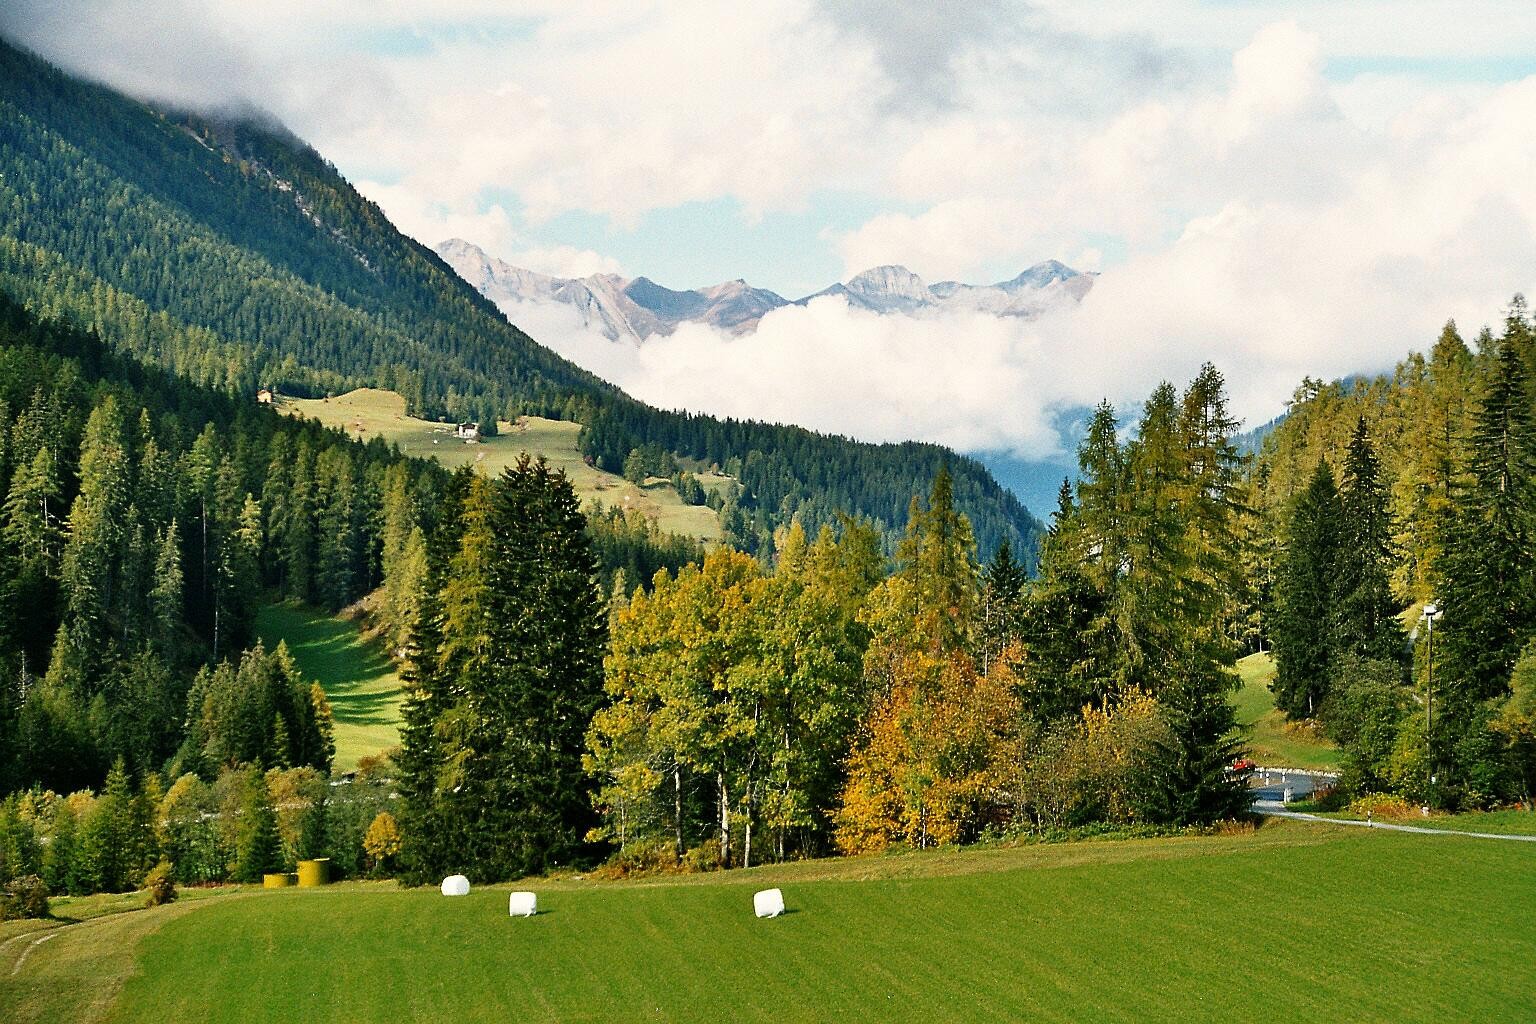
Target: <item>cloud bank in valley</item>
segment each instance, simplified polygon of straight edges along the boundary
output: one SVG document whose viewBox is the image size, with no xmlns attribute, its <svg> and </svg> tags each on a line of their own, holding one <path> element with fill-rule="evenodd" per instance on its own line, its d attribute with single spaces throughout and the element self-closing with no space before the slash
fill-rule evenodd
<svg viewBox="0 0 1536 1024">
<path fill-rule="evenodd" d="M 1109 398 L 1129 417 L 1157 380 L 1187 381 L 1208 358 L 1227 374 L 1236 411 L 1253 425 L 1274 416 L 1304 374 L 1324 377 L 1387 369 L 1411 348 L 1428 348 L 1445 319 L 1454 317 L 1470 340 L 1480 325 L 1497 320 L 1511 295 L 1536 283 L 1536 79 L 1476 90 L 1431 90 L 1383 99 L 1369 80 L 1336 86 L 1323 79 L 1317 38 L 1285 21 L 1265 28 L 1235 54 L 1223 86 L 1177 101 L 1136 104 L 1060 157 L 1056 189 L 996 204 L 962 198 L 1005 184 L 1009 171 L 985 168 L 999 140 L 977 138 L 971 155 L 953 131 L 936 144 L 950 163 L 998 178 L 991 186 L 973 185 L 917 214 L 882 216 L 839 240 L 850 272 L 894 254 L 919 267 L 950 266 L 1037 223 L 1062 224 L 1084 209 L 1101 211 L 1132 235 L 1170 236 L 1144 244 L 1103 274 L 1079 308 L 1034 323 L 981 316 L 877 317 L 833 299 L 770 313 L 754 336 L 737 337 L 695 326 L 635 348 L 587 334 L 556 311 L 512 309 L 512 317 L 564 354 L 655 404 L 793 422 L 876 441 L 916 437 L 971 451 L 1009 451 L 1029 459 L 1060 453 L 1052 413 Z M 1144 210 L 1196 211 L 1143 224 Z M 921 153 L 903 165 L 917 177 Z"/>
</svg>

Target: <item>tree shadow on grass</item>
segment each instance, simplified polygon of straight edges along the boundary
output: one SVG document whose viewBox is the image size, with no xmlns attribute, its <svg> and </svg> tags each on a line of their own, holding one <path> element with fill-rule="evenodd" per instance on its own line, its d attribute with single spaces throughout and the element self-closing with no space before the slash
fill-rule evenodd
<svg viewBox="0 0 1536 1024">
<path fill-rule="evenodd" d="M 393 724 L 399 718 L 395 711 L 399 697 L 399 681 L 383 682 L 395 669 L 378 641 L 365 641 L 353 624 L 313 609 L 286 604 L 274 606 L 266 628 L 271 647 L 284 640 L 304 677 L 319 682 L 327 694 L 336 723 L 361 726 Z"/>
</svg>

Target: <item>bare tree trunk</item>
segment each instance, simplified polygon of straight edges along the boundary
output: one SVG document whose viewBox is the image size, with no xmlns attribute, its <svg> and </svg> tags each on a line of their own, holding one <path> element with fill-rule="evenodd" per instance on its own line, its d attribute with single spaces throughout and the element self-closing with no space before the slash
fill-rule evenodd
<svg viewBox="0 0 1536 1024">
<path fill-rule="evenodd" d="M 683 833 L 680 765 L 674 763 L 673 770 L 674 792 L 674 819 L 676 856 L 680 861 L 685 853 Z"/>
<path fill-rule="evenodd" d="M 719 810 L 720 832 L 721 862 L 723 867 L 730 867 L 730 814 L 729 797 L 725 777 L 723 771 L 717 771 L 717 783 L 719 791 Z"/>
</svg>

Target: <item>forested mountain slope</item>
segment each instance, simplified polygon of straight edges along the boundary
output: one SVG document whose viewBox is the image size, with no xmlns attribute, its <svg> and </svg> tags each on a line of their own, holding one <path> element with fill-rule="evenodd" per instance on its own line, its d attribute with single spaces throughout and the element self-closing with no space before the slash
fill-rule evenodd
<svg viewBox="0 0 1536 1024">
<path fill-rule="evenodd" d="M 734 461 L 745 490 L 733 511 L 734 539 L 749 548 L 765 545 L 773 527 L 797 515 L 813 528 L 843 511 L 872 517 L 892 536 L 914 494 L 923 493 L 940 463 L 951 466 L 959 505 L 971 518 L 984 553 L 1006 538 L 1031 562 L 1039 524 L 980 464 L 933 445 L 870 445 L 779 426 L 652 410 L 532 341 L 424 247 L 398 233 L 375 205 L 360 197 L 322 157 L 279 126 L 258 118 L 215 118 L 164 111 L 67 75 L 0 41 L 0 287 L 43 315 L 69 317 L 122 351 L 237 395 L 271 384 L 302 395 L 367 385 L 399 390 L 415 414 L 480 419 L 524 411 L 587 423 L 586 451 L 608 464 L 650 443 L 708 463 Z"/>
</svg>

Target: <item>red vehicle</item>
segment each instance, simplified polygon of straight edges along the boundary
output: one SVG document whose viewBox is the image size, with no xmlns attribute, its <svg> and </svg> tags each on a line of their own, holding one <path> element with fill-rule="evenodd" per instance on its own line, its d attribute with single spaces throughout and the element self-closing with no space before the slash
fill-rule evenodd
<svg viewBox="0 0 1536 1024">
<path fill-rule="evenodd" d="M 1235 773 L 1242 773 L 1254 771 L 1257 766 L 1255 762 L 1246 757 L 1239 757 L 1232 763 L 1231 770 Z"/>
</svg>

